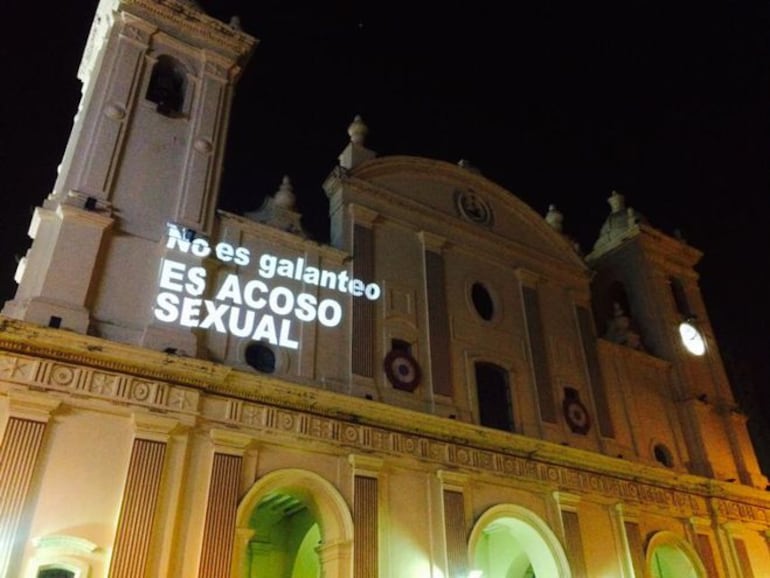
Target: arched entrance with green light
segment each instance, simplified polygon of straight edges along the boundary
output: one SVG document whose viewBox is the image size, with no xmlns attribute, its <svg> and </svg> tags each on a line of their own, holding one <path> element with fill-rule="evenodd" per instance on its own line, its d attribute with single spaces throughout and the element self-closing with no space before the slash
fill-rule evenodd
<svg viewBox="0 0 770 578">
<path fill-rule="evenodd" d="M 239 505 L 237 517 L 236 543 L 233 560 L 233 575 L 242 578 L 332 578 L 351 575 L 353 527 L 349 510 L 343 498 L 331 484 L 316 474 L 304 470 L 288 469 L 267 474 L 254 485 Z"/>
<path fill-rule="evenodd" d="M 662 531 L 654 534 L 648 542 L 647 551 L 647 566 L 649 574 L 652 578 L 706 578 L 706 571 L 695 550 L 688 542 L 672 532 Z"/>
<path fill-rule="evenodd" d="M 469 553 L 472 570 L 471 575 L 487 578 L 571 578 L 572 574 L 563 549 L 555 535 L 541 518 L 525 508 L 514 505 L 497 505 L 484 512 L 475 525 L 469 541 Z"/>
</svg>

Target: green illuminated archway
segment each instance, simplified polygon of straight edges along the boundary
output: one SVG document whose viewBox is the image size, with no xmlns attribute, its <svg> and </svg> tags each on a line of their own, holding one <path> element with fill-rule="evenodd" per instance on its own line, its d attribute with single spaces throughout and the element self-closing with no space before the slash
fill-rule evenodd
<svg viewBox="0 0 770 578">
<path fill-rule="evenodd" d="M 485 578 L 571 578 L 572 574 L 563 549 L 557 538 L 544 521 L 531 511 L 516 505 L 497 505 L 484 512 L 475 525 L 469 541 L 469 551 L 472 568 Z"/>
<path fill-rule="evenodd" d="M 661 531 L 652 536 L 647 547 L 647 566 L 650 578 L 706 578 L 706 571 L 695 550 L 689 543 L 674 533 L 666 531 Z"/>
<path fill-rule="evenodd" d="M 331 484 L 316 474 L 299 469 L 287 469 L 270 473 L 259 480 L 246 495 L 239 506 L 236 520 L 237 532 L 233 560 L 233 577 L 246 578 L 333 578 L 351 575 L 353 527 L 351 515 L 344 500 Z"/>
</svg>

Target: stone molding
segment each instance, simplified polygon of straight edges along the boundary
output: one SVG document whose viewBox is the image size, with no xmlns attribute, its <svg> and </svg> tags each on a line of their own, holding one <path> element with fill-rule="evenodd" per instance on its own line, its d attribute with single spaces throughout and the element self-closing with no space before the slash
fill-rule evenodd
<svg viewBox="0 0 770 578">
<path fill-rule="evenodd" d="M 0 380 L 28 386 L 35 389 L 47 389 L 65 392 L 75 395 L 108 400 L 113 402 L 156 409 L 175 411 L 182 414 L 194 414 L 198 409 L 200 394 L 196 391 L 154 380 L 80 366 L 22 356 L 13 356 L 0 353 Z"/>
<path fill-rule="evenodd" d="M 222 53 L 230 59 L 243 61 L 248 57 L 258 42 L 255 38 L 199 11 L 191 8 L 186 4 L 177 0 L 119 0 L 119 9 L 128 12 L 141 18 L 149 17 L 161 27 L 172 29 L 174 33 L 194 41 L 213 51 Z"/>
</svg>

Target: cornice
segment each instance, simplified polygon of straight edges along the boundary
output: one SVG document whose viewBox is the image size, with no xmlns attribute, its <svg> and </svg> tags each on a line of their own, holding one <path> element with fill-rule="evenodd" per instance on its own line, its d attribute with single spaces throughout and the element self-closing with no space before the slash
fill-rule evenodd
<svg viewBox="0 0 770 578">
<path fill-rule="evenodd" d="M 239 215 L 222 210 L 216 210 L 222 225 L 231 224 L 241 230 L 259 238 L 283 247 L 287 247 L 298 252 L 312 252 L 333 262 L 341 264 L 350 258 L 349 254 L 332 246 L 320 243 L 311 239 L 303 238 L 291 233 L 260 223 Z"/>
<path fill-rule="evenodd" d="M 399 175 L 410 175 L 415 178 L 441 182 L 454 187 L 465 187 L 484 191 L 522 220 L 532 224 L 550 244 L 570 257 L 571 264 L 585 269 L 585 264 L 575 251 L 572 245 L 564 236 L 552 229 L 538 213 L 513 193 L 481 174 L 445 161 L 404 155 L 380 157 L 364 163 L 340 177 L 343 181 L 352 179 L 368 182 L 379 177 Z M 473 229 L 478 233 L 478 228 Z"/>
<path fill-rule="evenodd" d="M 628 346 L 615 343 L 599 337 L 597 343 L 600 351 L 607 350 L 603 354 L 608 359 L 618 358 L 625 359 L 629 359 L 647 366 L 653 367 L 661 371 L 668 371 L 672 365 L 669 361 L 659 358 L 644 350 L 639 350 Z"/>
<path fill-rule="evenodd" d="M 675 273 L 679 276 L 690 277 L 697 280 L 698 275 L 694 268 L 703 256 L 701 251 L 648 225 L 642 224 L 637 224 L 622 237 L 612 244 L 593 251 L 586 256 L 586 261 L 591 268 L 603 260 L 614 254 L 637 247 L 648 261 L 667 271 Z"/>
<path fill-rule="evenodd" d="M 118 0 L 117 10 L 125 12 L 141 18 L 149 18 L 161 28 L 174 33 L 174 35 L 200 45 L 205 48 L 224 55 L 236 62 L 243 64 L 258 43 L 257 39 L 218 20 L 177 0 Z"/>
</svg>

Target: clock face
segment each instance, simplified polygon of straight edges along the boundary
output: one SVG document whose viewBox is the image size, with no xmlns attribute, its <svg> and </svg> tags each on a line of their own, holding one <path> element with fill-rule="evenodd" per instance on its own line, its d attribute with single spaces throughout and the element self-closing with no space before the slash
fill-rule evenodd
<svg viewBox="0 0 770 578">
<path fill-rule="evenodd" d="M 682 342 L 687 350 L 694 355 L 700 356 L 705 353 L 705 342 L 701 334 L 693 324 L 688 322 L 684 322 L 679 325 L 679 331 Z"/>
</svg>

